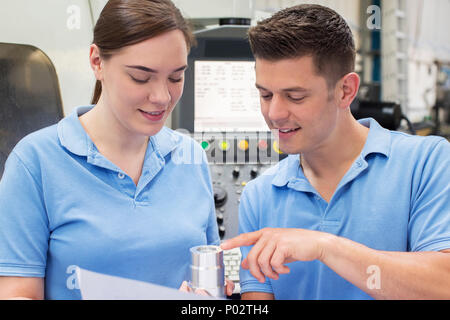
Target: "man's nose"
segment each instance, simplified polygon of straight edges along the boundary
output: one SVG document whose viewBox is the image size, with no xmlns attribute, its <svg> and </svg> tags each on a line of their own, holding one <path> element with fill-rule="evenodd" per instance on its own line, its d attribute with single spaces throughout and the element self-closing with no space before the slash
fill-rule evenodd
<svg viewBox="0 0 450 320">
<path fill-rule="evenodd" d="M 268 118 L 274 123 L 279 123 L 283 122 L 288 119 L 289 115 L 289 112 L 287 106 L 279 95 L 274 95 L 271 100 L 269 106 Z"/>
</svg>

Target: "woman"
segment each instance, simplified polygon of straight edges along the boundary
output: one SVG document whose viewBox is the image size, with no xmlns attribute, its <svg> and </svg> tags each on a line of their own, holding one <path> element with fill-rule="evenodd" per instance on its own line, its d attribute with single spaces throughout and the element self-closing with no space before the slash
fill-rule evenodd
<svg viewBox="0 0 450 320">
<path fill-rule="evenodd" d="M 201 161 L 189 161 L 185 156 L 203 151 L 193 140 L 162 126 L 182 94 L 188 52 L 193 42 L 193 37 L 178 9 L 168 0 L 110 0 L 103 10 L 95 27 L 93 43 L 90 48 L 90 64 L 97 80 L 92 106 L 80 107 L 56 125 L 37 131 L 20 141 L 8 158 L 0 185 L 0 298 L 22 297 L 36 299 L 80 299 L 80 292 L 75 273 L 77 268 L 179 288 L 185 278 L 189 263 L 189 248 L 198 245 L 219 243 L 210 177 L 204 152 Z M 175 161 L 174 157 L 182 156 L 184 161 Z"/>
</svg>

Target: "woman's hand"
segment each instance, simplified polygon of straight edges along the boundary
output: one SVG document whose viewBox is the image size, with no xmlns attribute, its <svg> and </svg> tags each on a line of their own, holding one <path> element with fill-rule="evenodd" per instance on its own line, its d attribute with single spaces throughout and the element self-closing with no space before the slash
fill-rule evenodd
<svg viewBox="0 0 450 320">
<path fill-rule="evenodd" d="M 234 282 L 230 280 L 226 279 L 225 293 L 227 296 L 231 296 L 233 293 L 235 286 Z"/>
<path fill-rule="evenodd" d="M 210 296 L 210 295 L 207 291 L 202 289 L 198 289 L 194 290 L 189 286 L 187 281 L 183 281 L 183 282 L 180 287 L 179 290 L 183 292 L 188 292 L 206 296 Z M 226 279 L 225 292 L 226 296 L 230 296 L 234 293 L 233 292 L 235 286 L 234 283 L 230 280 Z"/>
</svg>

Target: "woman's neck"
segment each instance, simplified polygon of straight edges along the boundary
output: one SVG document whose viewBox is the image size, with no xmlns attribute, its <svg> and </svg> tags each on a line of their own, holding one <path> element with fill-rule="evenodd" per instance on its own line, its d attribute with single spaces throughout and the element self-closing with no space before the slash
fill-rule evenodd
<svg viewBox="0 0 450 320">
<path fill-rule="evenodd" d="M 128 154 L 130 155 L 142 153 L 142 151 L 146 149 L 149 137 L 134 133 L 124 127 L 117 117 L 106 106 L 101 98 L 100 99 L 96 106 L 88 112 L 79 117 L 80 121 L 83 127 L 98 149 L 107 151 L 107 153 L 115 153 Z"/>
</svg>

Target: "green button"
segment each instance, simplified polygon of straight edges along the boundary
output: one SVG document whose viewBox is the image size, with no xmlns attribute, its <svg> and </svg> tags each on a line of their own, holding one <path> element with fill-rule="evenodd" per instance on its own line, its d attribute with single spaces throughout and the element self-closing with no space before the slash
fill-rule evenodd
<svg viewBox="0 0 450 320">
<path fill-rule="evenodd" d="M 209 143 L 206 141 L 202 141 L 201 144 L 202 148 L 205 150 L 209 147 Z"/>
</svg>

